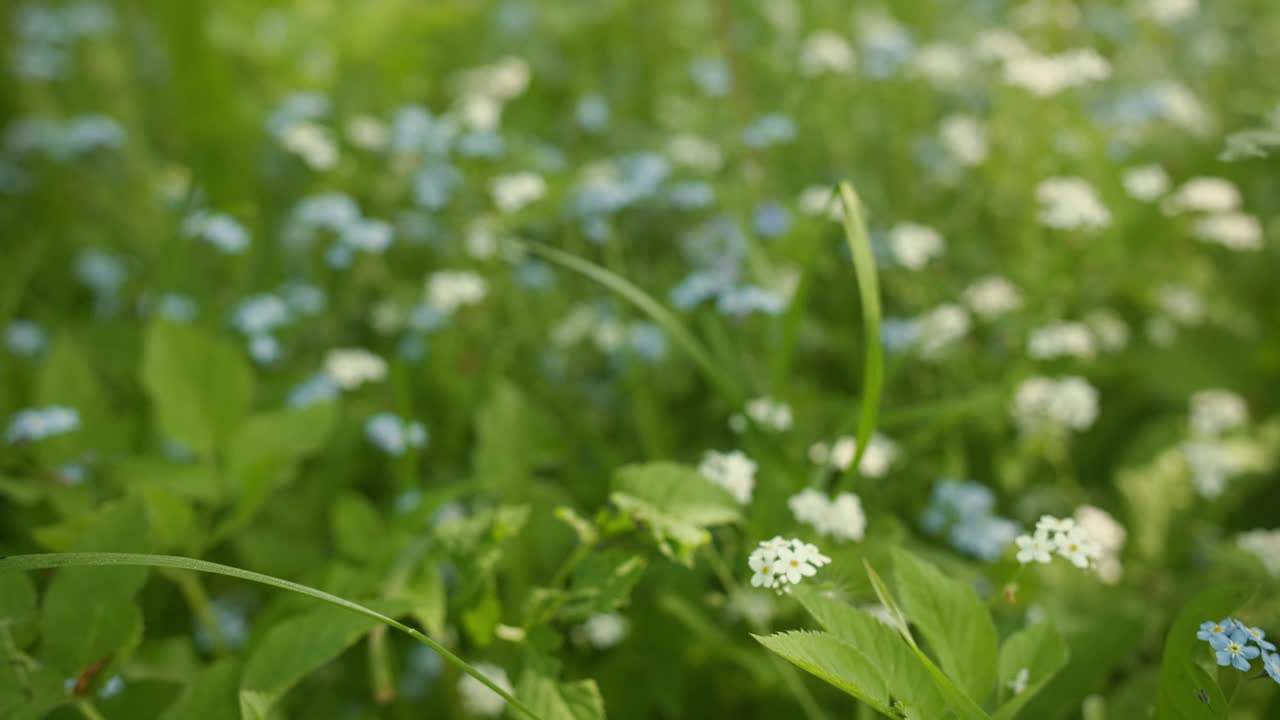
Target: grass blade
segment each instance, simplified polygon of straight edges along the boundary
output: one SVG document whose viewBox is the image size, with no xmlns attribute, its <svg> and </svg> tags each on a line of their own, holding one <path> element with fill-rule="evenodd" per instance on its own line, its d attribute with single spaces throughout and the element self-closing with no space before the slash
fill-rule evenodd
<svg viewBox="0 0 1280 720">
<path fill-rule="evenodd" d="M 0 573 L 66 567 L 109 566 L 135 566 L 179 569 L 227 576 L 298 593 L 362 615 L 408 634 L 439 653 L 444 659 L 500 695 L 510 705 L 532 720 L 542 719 L 508 692 L 443 646 L 420 632 L 394 619 L 367 607 L 311 587 L 274 577 L 233 567 L 185 557 L 147 554 L 85 552 L 23 555 L 0 558 Z"/>
<path fill-rule="evenodd" d="M 857 474 L 861 459 L 876 428 L 884 377 L 884 357 L 881 333 L 881 308 L 876 266 L 866 227 L 861 204 L 851 184 L 844 181 L 838 186 L 844 209 L 843 222 L 846 240 L 851 252 L 861 302 L 865 351 L 862 400 L 857 433 L 856 453 L 848 472 Z"/>
<path fill-rule="evenodd" d="M 517 245 L 549 261 L 580 274 L 598 283 L 634 305 L 665 330 L 684 352 L 688 354 L 710 382 L 736 407 L 742 404 L 744 396 L 735 383 L 716 366 L 708 352 L 677 316 L 647 293 L 624 278 L 609 270 L 580 257 L 539 243 L 518 241 Z"/>
</svg>

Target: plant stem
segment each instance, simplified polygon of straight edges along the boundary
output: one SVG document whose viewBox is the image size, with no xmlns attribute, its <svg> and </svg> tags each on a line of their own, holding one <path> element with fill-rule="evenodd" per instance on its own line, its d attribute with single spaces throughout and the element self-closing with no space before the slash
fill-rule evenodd
<svg viewBox="0 0 1280 720">
<path fill-rule="evenodd" d="M 85 720 L 106 720 L 105 716 L 101 714 L 90 700 L 86 699 L 82 699 L 76 702 L 77 709 Z"/>
<path fill-rule="evenodd" d="M 213 611 L 211 602 L 198 576 L 193 573 L 179 571 L 165 573 L 178 587 L 191 610 L 208 634 L 215 656 L 220 657 L 227 655 L 229 648 L 216 615 Z"/>
</svg>

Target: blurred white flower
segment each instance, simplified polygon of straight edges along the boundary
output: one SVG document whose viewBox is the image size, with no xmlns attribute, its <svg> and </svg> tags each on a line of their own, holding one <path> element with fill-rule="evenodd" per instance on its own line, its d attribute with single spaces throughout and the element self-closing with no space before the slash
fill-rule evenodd
<svg viewBox="0 0 1280 720">
<path fill-rule="evenodd" d="M 1077 88 L 1108 79 L 1111 74 L 1111 65 L 1092 48 L 1080 48 L 1049 56 L 1029 52 L 1012 56 L 1006 60 L 1004 67 L 1004 79 L 1006 83 L 1024 89 L 1033 94 L 1042 97 L 1050 97 L 1072 88 Z"/>
<path fill-rule="evenodd" d="M 710 173 L 719 170 L 723 163 L 723 154 L 718 146 L 713 142 L 691 133 L 677 133 L 671 137 L 667 145 L 667 153 L 673 161 L 678 165 L 702 172 Z"/>
<path fill-rule="evenodd" d="M 1162 311 L 1171 318 L 1183 324 L 1193 325 L 1202 321 L 1205 313 L 1204 303 L 1199 293 L 1188 286 L 1169 284 L 1156 289 L 1156 301 Z"/>
<path fill-rule="evenodd" d="M 1136 15 L 1148 18 L 1163 25 L 1173 25 L 1196 14 L 1199 9 L 1199 0 L 1134 0 L 1132 4 Z"/>
<path fill-rule="evenodd" d="M 467 713 L 482 717 L 497 717 L 505 710 L 506 702 L 503 697 L 478 680 L 469 675 L 464 674 L 459 679 L 457 689 L 461 704 Z M 506 672 L 499 666 L 485 662 L 476 662 L 473 667 L 492 682 L 509 693 L 514 692 Z"/>
<path fill-rule="evenodd" d="M 1028 340 L 1028 354 L 1035 359 L 1052 359 L 1062 357 L 1091 358 L 1095 355 L 1096 349 L 1093 335 L 1085 324 L 1078 322 L 1059 322 L 1033 329 Z"/>
<path fill-rule="evenodd" d="M 917 318 L 917 328 L 922 356 L 934 357 L 953 344 L 967 336 L 971 328 L 971 320 L 969 314 L 962 306 L 952 303 L 944 303 Z"/>
<path fill-rule="evenodd" d="M 390 137 L 390 130 L 384 122 L 372 116 L 366 115 L 356 115 L 349 120 L 346 126 L 346 137 L 352 145 L 370 151 L 380 151 L 386 148 Z"/>
<path fill-rule="evenodd" d="M 817 533 L 824 536 L 830 536 L 842 541 L 860 541 L 864 538 L 867 520 L 858 496 L 851 493 L 841 493 L 834 500 L 818 490 L 808 488 L 788 500 L 788 505 L 797 521 L 812 526 Z"/>
<path fill-rule="evenodd" d="M 743 506 L 750 502 L 755 484 L 756 463 L 739 450 L 726 453 L 711 451 L 706 452 L 698 468 L 699 473 L 705 478 L 728 491 Z"/>
<path fill-rule="evenodd" d="M 542 175 L 531 172 L 520 172 L 512 174 L 499 176 L 491 180 L 490 189 L 495 204 L 503 213 L 513 213 L 543 198 L 547 190 L 546 182 Z"/>
<path fill-rule="evenodd" d="M 975 38 L 974 46 L 977 56 L 985 61 L 993 61 L 1008 62 L 1016 58 L 1031 55 L 1031 50 L 1022 37 L 1013 31 L 1006 28 L 990 28 L 981 30 Z"/>
<path fill-rule="evenodd" d="M 1098 414 L 1098 391 L 1081 377 L 1069 376 L 1057 380 L 1045 377 L 1033 377 L 1021 383 L 1015 393 L 1011 408 L 1013 419 L 1022 432 L 1030 434 L 1066 430 L 1085 430 L 1093 424 Z"/>
<path fill-rule="evenodd" d="M 1176 192 L 1165 200 L 1161 207 L 1169 214 L 1176 214 L 1188 212 L 1225 213 L 1238 210 L 1242 202 L 1240 192 L 1233 183 L 1225 179 L 1213 177 L 1198 177 L 1189 180 L 1180 186 Z"/>
<path fill-rule="evenodd" d="M 980 165 L 986 161 L 989 153 L 989 145 L 985 127 L 977 118 L 966 114 L 954 114 L 944 117 L 940 125 L 939 134 L 943 145 L 954 159 L 962 166 L 970 167 Z"/>
<path fill-rule="evenodd" d="M 1195 434 L 1205 436 L 1215 436 L 1244 425 L 1248 420 L 1248 409 L 1244 399 L 1237 394 L 1225 389 L 1209 389 L 1196 392 L 1190 397 L 1190 426 Z"/>
<path fill-rule="evenodd" d="M 788 430 L 792 427 L 793 419 L 791 408 L 786 404 L 766 396 L 753 399 L 748 402 L 743 415 L 736 416 L 744 420 L 748 418 L 758 427 L 775 432 L 780 432 Z M 743 423 L 734 423 L 731 418 L 731 425 L 743 425 Z"/>
<path fill-rule="evenodd" d="M 911 60 L 911 67 L 915 73 L 925 78 L 935 85 L 944 88 L 956 87 L 972 74 L 972 59 L 965 49 L 958 46 L 942 43 L 930 43 L 919 48 Z"/>
<path fill-rule="evenodd" d="M 1252 215 L 1236 212 L 1225 212 L 1198 219 L 1193 226 L 1193 231 L 1197 238 L 1203 241 L 1217 244 L 1235 251 L 1248 251 L 1261 249 L 1263 245 L 1263 229 L 1257 218 Z"/>
<path fill-rule="evenodd" d="M 813 76 L 828 73 L 847 74 L 855 69 L 856 60 L 853 50 L 846 38 L 837 33 L 825 30 L 816 32 L 805 39 L 801 52 L 800 66 L 804 75 Z"/>
<path fill-rule="evenodd" d="M 279 139 L 281 146 L 289 152 L 298 156 L 313 170 L 322 171 L 331 169 L 337 165 L 339 157 L 339 149 L 329 129 L 316 123 L 305 121 L 289 125 L 280 132 Z"/>
<path fill-rule="evenodd" d="M 1127 538 L 1127 532 L 1123 526 L 1104 510 L 1091 505 L 1082 505 L 1074 513 L 1075 522 L 1099 548 L 1095 562 L 1099 578 L 1106 584 L 1117 584 L 1122 577 L 1123 569 L 1119 557 Z"/>
<path fill-rule="evenodd" d="M 1126 192 L 1133 198 L 1146 202 L 1152 202 L 1167 192 L 1170 186 L 1170 180 L 1165 170 L 1159 165 L 1152 164 L 1128 169 L 1124 174 L 1122 180 Z"/>
<path fill-rule="evenodd" d="M 929 227 L 912 223 L 900 223 L 889 230 L 890 249 L 895 259 L 899 264 L 912 270 L 917 270 L 923 267 L 930 259 L 941 256 L 944 252 L 944 242 L 942 236 L 935 230 Z"/>
<path fill-rule="evenodd" d="M 330 350 L 326 355 L 324 365 L 326 374 L 341 388 L 345 390 L 354 389 L 366 383 L 383 381 L 387 373 L 387 364 L 384 359 L 368 350 L 354 348 Z"/>
<path fill-rule="evenodd" d="M 1039 220 L 1046 226 L 1059 229 L 1099 230 L 1111 224 L 1111 213 L 1103 204 L 1092 185 L 1082 178 L 1070 177 L 1053 177 L 1040 182 L 1036 188 L 1036 198 L 1040 205 Z"/>
<path fill-rule="evenodd" d="M 483 277 L 473 272 L 465 271 L 440 271 L 432 274 L 428 279 L 426 285 L 427 302 L 444 315 L 451 315 L 461 306 L 477 304 L 486 298 L 488 287 Z"/>
<path fill-rule="evenodd" d="M 975 315 L 985 319 L 992 319 L 1021 307 L 1022 300 L 1021 295 L 1017 288 L 1005 278 L 993 275 L 980 278 L 971 284 L 963 293 L 963 298 Z"/>
<path fill-rule="evenodd" d="M 1256 555 L 1261 561 L 1268 572 L 1274 576 L 1280 576 L 1280 530 L 1266 530 L 1259 529 L 1239 534 L 1236 540 L 1239 547 Z"/>
<path fill-rule="evenodd" d="M 621 643 L 629 633 L 629 626 L 626 618 L 617 613 L 597 613 L 588 618 L 581 627 L 582 634 L 590 645 L 599 650 L 609 649 Z"/>
<path fill-rule="evenodd" d="M 873 433 L 871 440 L 867 447 L 859 464 L 859 471 L 862 476 L 878 478 L 885 475 L 898 454 L 898 447 L 892 440 L 879 433 Z M 857 440 L 851 436 L 841 436 L 830 447 L 822 442 L 814 443 L 809 450 L 809 457 L 816 465 L 829 465 L 842 472 L 847 471 L 851 465 L 857 452 Z"/>
<path fill-rule="evenodd" d="M 1103 350 L 1114 352 L 1122 349 L 1128 344 L 1130 333 L 1128 325 L 1120 315 L 1113 311 L 1105 308 L 1101 308 L 1090 312 L 1084 317 L 1084 321 L 1096 339 Z"/>
</svg>

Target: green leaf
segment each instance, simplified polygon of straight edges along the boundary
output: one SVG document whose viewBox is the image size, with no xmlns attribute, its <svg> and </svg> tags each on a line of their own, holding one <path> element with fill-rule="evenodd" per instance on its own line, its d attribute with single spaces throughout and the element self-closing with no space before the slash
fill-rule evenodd
<svg viewBox="0 0 1280 720">
<path fill-rule="evenodd" d="M 803 670 L 812 674 L 890 717 L 897 716 L 891 708 L 890 692 L 875 662 L 852 645 L 830 634 L 818 632 L 793 631 L 766 636 L 752 636 L 767 648 Z"/>
<path fill-rule="evenodd" d="M 694 552 L 710 540 L 709 527 L 736 522 L 741 518 L 738 504 L 727 491 L 707 480 L 694 469 L 666 461 L 621 467 L 613 477 L 611 500 L 618 508 L 649 528 L 654 539 L 663 554 L 690 567 Z"/>
<path fill-rule="evenodd" d="M 193 676 L 176 701 L 161 715 L 161 720 L 240 720 L 241 714 L 236 698 L 242 670 L 239 660 L 224 659 L 213 663 L 203 668 Z"/>
<path fill-rule="evenodd" d="M 734 406 L 742 405 L 744 395 L 734 382 L 715 363 L 708 352 L 676 315 L 641 289 L 619 275 L 591 262 L 548 246 L 536 243 L 519 243 L 534 253 L 552 262 L 574 271 L 598 283 L 631 303 L 647 315 L 667 333 L 677 345 L 691 358 L 707 379 Z"/>
<path fill-rule="evenodd" d="M 273 587 L 304 595 L 377 621 L 411 636 L 440 654 L 444 660 L 477 680 L 501 696 L 513 707 L 528 717 L 539 720 L 525 705 L 474 667 L 464 661 L 444 646 L 416 630 L 376 610 L 310 587 L 282 579 L 229 566 L 183 557 L 127 553 L 93 552 L 23 555 L 0 558 L 0 574 L 49 568 L 170 568 L 223 575 Z"/>
<path fill-rule="evenodd" d="M 42 720 L 57 708 L 69 702 L 71 698 L 64 684 L 65 676 L 52 667 L 29 664 L 6 648 L 0 634 L 0 718 L 7 720 Z"/>
<path fill-rule="evenodd" d="M 32 581 L 25 575 L 0 576 L 0 637 L 7 632 L 10 640 L 17 649 L 23 648 L 33 641 L 37 633 L 38 613 L 36 588 Z M 0 643 L 0 650 L 4 645 Z"/>
<path fill-rule="evenodd" d="M 535 465 L 546 452 L 549 441 L 547 427 L 521 391 L 509 381 L 499 381 L 475 417 L 476 444 L 472 454 L 474 472 L 477 482 L 507 493 L 526 486 Z"/>
<path fill-rule="evenodd" d="M 437 564 L 427 562 L 407 584 L 400 596 L 411 604 L 410 613 L 430 634 L 439 635 L 445 632 L 448 599 L 446 593 L 445 583 Z"/>
<path fill-rule="evenodd" d="M 372 502 L 362 495 L 348 492 L 339 496 L 331 506 L 333 539 L 338 551 L 346 557 L 356 560 L 368 560 L 378 556 L 387 545 L 385 524 Z"/>
<path fill-rule="evenodd" d="M 566 603 L 561 612 L 563 620 L 567 622 L 580 622 L 595 614 L 613 611 L 627 603 L 631 592 L 647 567 L 647 562 L 643 557 L 619 551 L 610 551 L 589 556 L 575 568 L 572 583 Z"/>
<path fill-rule="evenodd" d="M 134 642 L 140 634 L 142 618 L 133 598 L 146 580 L 147 572 L 144 568 L 112 569 L 85 567 L 62 569 L 51 580 L 45 593 L 41 616 L 41 654 L 44 661 L 73 676 L 90 665 L 116 653 Z M 150 545 L 146 512 L 140 499 L 130 498 L 103 507 L 94 513 L 89 524 L 74 542 L 73 547 L 127 551 L 146 550 Z"/>
<path fill-rule="evenodd" d="M 1065 642 L 1055 626 L 1049 620 L 1029 626 L 1011 635 L 1001 648 L 998 663 L 998 680 L 1001 697 L 1024 670 L 1027 674 L 1025 689 L 1004 702 L 993 716 L 994 720 L 1013 720 L 1025 705 L 1041 691 L 1067 662 L 1069 654 Z"/>
<path fill-rule="evenodd" d="M 160 320 L 152 324 L 146 335 L 141 374 L 141 381 L 155 407 L 159 424 L 166 437 L 179 442 L 198 454 L 207 455 L 226 446 L 250 406 L 254 386 L 252 370 L 235 346 L 190 327 Z"/>
<path fill-rule="evenodd" d="M 1207 645 L 1196 637 L 1199 625 L 1207 621 L 1215 622 L 1231 615 L 1247 602 L 1254 592 L 1254 588 L 1242 586 L 1223 586 L 1204 590 L 1193 598 L 1178 614 L 1166 637 L 1160 672 L 1156 720 L 1225 720 L 1228 716 L 1228 703 L 1216 681 L 1194 661 L 1193 651 L 1207 652 Z"/>
<path fill-rule="evenodd" d="M 856 648 L 876 665 L 892 698 L 899 701 L 931 718 L 944 717 L 947 713 L 947 703 L 935 685 L 928 671 L 915 656 L 910 647 L 897 632 L 869 614 L 837 600 L 828 598 L 809 588 L 797 587 L 791 593 L 826 631 Z"/>
<path fill-rule="evenodd" d="M 567 683 L 558 682 L 559 665 L 551 659 L 529 653 L 516 689 L 516 695 L 536 713 L 547 720 L 602 720 L 606 717 L 603 699 L 595 682 L 590 680 Z"/>
<path fill-rule="evenodd" d="M 114 483 L 127 490 L 157 488 L 191 500 L 212 504 L 220 500 L 223 494 L 222 482 L 215 467 L 205 464 L 178 464 L 152 457 L 132 457 L 119 462 L 110 470 Z"/>
<path fill-rule="evenodd" d="M 482 592 L 479 601 L 473 603 L 462 614 L 463 627 L 471 641 L 482 647 L 487 646 L 492 640 L 495 629 L 501 619 L 502 608 L 493 586 L 488 584 Z"/>
<path fill-rule="evenodd" d="M 189 502 L 175 493 L 154 486 L 141 489 L 138 495 L 144 500 L 153 540 L 153 549 L 164 551 L 174 551 L 189 550 L 198 544 L 196 519 L 193 508 Z"/>
<path fill-rule="evenodd" d="M 907 618 L 919 628 L 936 654 L 943 669 L 975 703 L 982 704 L 991 693 L 995 682 L 998 638 L 987 607 L 967 583 L 949 578 L 935 567 L 904 551 L 895 549 L 893 553 L 896 580 Z"/>
<path fill-rule="evenodd" d="M 839 189 L 844 209 L 842 217 L 846 240 L 853 260 L 862 311 L 864 344 L 865 350 L 860 417 L 856 436 L 859 440 L 854 458 L 848 472 L 857 473 L 863 455 L 875 430 L 883 386 L 884 364 L 883 341 L 881 330 L 881 308 L 875 260 L 866 227 L 861 203 L 850 182 L 840 182 Z"/>
<path fill-rule="evenodd" d="M 68 336 L 60 337 L 37 376 L 36 396 L 40 405 L 62 405 L 78 410 L 81 426 L 76 432 L 42 441 L 36 448 L 45 464 L 53 465 L 79 459 L 86 450 L 109 452 L 121 446 L 125 435 L 123 423 L 127 418 L 113 412 L 92 367 L 75 342 Z"/>
</svg>

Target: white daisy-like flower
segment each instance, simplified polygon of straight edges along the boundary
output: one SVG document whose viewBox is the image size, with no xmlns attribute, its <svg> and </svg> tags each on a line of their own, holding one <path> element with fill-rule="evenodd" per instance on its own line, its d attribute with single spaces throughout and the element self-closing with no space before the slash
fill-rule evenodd
<svg viewBox="0 0 1280 720">
<path fill-rule="evenodd" d="M 1016 558 L 1019 563 L 1026 564 L 1034 562 L 1048 565 L 1052 560 L 1052 553 L 1056 550 L 1056 545 L 1050 538 L 1047 532 L 1038 531 L 1033 534 L 1023 534 L 1014 539 L 1018 550 Z"/>
<path fill-rule="evenodd" d="M 1083 569 L 1091 568 L 1101 556 L 1102 552 L 1101 547 L 1091 539 L 1083 528 L 1076 526 L 1069 531 L 1057 533 L 1054 538 L 1058 554 L 1068 560 L 1077 567 Z"/>
<path fill-rule="evenodd" d="M 816 574 L 817 570 L 813 565 L 801 559 L 790 549 L 784 549 L 778 555 L 777 561 L 780 572 L 787 582 L 793 584 L 799 583 L 805 577 L 810 577 Z"/>
<path fill-rule="evenodd" d="M 748 565 L 753 572 L 750 584 L 754 587 L 760 587 L 777 590 L 780 594 L 788 591 L 790 586 L 802 582 L 804 578 L 816 575 L 817 568 L 830 562 L 830 558 L 822 554 L 817 547 L 796 538 L 787 539 L 777 537 L 763 542 L 749 556 Z"/>
<path fill-rule="evenodd" d="M 1248 421 L 1248 409 L 1244 399 L 1235 393 L 1224 389 L 1209 389 L 1194 393 L 1190 399 L 1190 423 L 1195 434 L 1203 436 L 1215 436 L 1243 425 Z"/>
</svg>

